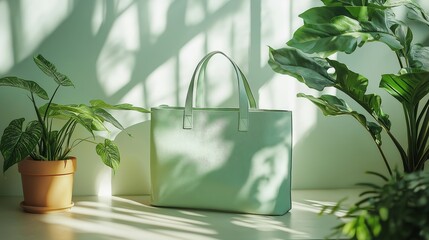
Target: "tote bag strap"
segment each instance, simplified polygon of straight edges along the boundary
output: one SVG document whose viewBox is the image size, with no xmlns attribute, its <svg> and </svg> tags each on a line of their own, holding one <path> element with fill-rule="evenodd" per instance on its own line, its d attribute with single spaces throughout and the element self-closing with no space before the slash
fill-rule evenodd
<svg viewBox="0 0 429 240">
<path fill-rule="evenodd" d="M 200 79 L 205 74 L 202 74 L 205 70 L 210 59 L 216 54 L 220 54 L 227 58 L 231 63 L 233 65 L 236 76 L 238 82 L 239 98 L 239 114 L 238 131 L 247 131 L 249 126 L 249 120 L 248 116 L 249 108 L 256 108 L 256 102 L 254 98 L 247 80 L 242 72 L 238 66 L 227 55 L 222 52 L 218 51 L 214 51 L 206 55 L 198 64 L 194 72 L 189 86 L 185 104 L 184 116 L 183 121 L 183 129 L 191 129 L 193 126 L 193 111 L 194 91 L 195 87 Z"/>
<path fill-rule="evenodd" d="M 234 70 L 238 69 L 239 72 L 243 83 L 245 88 L 247 99 L 249 102 L 249 106 L 252 110 L 256 108 L 256 102 L 255 100 L 249 84 L 246 77 L 236 63 L 225 54 L 219 51 L 214 51 L 205 56 L 200 62 L 203 62 L 198 72 L 197 77 L 198 75 L 197 80 L 195 84 L 197 91 L 199 91 L 198 88 L 200 84 L 201 86 L 201 80 L 203 77 L 208 64 L 211 57 L 215 55 L 216 54 L 221 54 L 225 56 L 231 62 L 234 67 Z M 197 98 L 199 94 L 195 94 L 195 98 Z M 199 67 L 194 71 L 197 72 L 198 68 Z"/>
</svg>

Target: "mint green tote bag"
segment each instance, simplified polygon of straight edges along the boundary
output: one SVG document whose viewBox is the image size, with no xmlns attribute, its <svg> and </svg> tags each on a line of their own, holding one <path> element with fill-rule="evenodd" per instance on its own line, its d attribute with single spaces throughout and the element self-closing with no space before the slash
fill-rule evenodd
<svg viewBox="0 0 429 240">
<path fill-rule="evenodd" d="M 237 65 L 224 53 L 216 51 L 210 53 L 201 60 L 197 66 L 190 83 L 184 107 L 172 107 L 164 106 L 152 108 L 151 117 L 151 181 L 152 185 L 151 204 L 155 206 L 203 209 L 233 212 L 269 215 L 283 215 L 291 209 L 291 174 L 292 112 L 282 110 L 265 110 L 257 109 L 255 100 L 245 77 Z M 239 108 L 197 108 L 193 106 L 194 96 L 198 82 L 203 80 L 204 72 L 210 59 L 217 54 L 223 55 L 231 62 L 238 82 L 239 100 Z"/>
</svg>

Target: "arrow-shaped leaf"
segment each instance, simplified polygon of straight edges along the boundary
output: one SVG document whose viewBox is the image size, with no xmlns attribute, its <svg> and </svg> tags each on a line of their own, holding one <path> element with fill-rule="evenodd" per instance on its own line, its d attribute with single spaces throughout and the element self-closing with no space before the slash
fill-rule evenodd
<svg viewBox="0 0 429 240">
<path fill-rule="evenodd" d="M 57 71 L 57 70 L 54 64 L 50 62 L 41 55 L 40 54 L 33 58 L 33 59 L 37 66 L 48 76 L 54 79 L 59 85 L 64 86 L 74 86 L 71 80 L 65 75 Z"/>
<path fill-rule="evenodd" d="M 100 108 L 110 110 L 131 110 L 140 112 L 145 113 L 150 113 L 150 111 L 146 109 L 140 107 L 136 107 L 131 104 L 122 104 L 112 105 L 107 103 L 102 100 L 97 99 L 95 100 L 91 100 L 90 103 L 93 108 Z"/>
<path fill-rule="evenodd" d="M 1 139 L 0 146 L 0 150 L 4 158 L 3 172 L 4 172 L 13 165 L 19 162 L 32 153 L 35 148 L 39 142 L 42 134 L 42 126 L 36 121 L 29 122 L 25 130 L 26 131 L 22 131 L 23 123 L 25 119 L 21 118 L 12 121 L 6 129 L 5 129 Z"/>
<path fill-rule="evenodd" d="M 101 108 L 96 108 L 95 110 L 94 108 L 94 112 L 98 117 L 99 118 L 103 120 L 101 121 L 105 121 L 110 123 L 117 128 L 121 130 L 124 130 L 124 128 L 119 121 L 108 112 L 105 110 Z"/>
<path fill-rule="evenodd" d="M 26 80 L 16 77 L 5 77 L 0 79 L 0 86 L 7 86 L 19 88 L 29 91 L 35 94 L 41 98 L 47 100 L 49 99 L 48 95 L 45 90 L 41 87 L 35 82 L 34 81 Z"/>
</svg>

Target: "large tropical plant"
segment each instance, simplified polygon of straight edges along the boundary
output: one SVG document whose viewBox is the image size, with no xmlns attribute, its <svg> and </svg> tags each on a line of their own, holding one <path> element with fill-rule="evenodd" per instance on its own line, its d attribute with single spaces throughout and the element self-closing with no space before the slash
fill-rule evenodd
<svg viewBox="0 0 429 240">
<path fill-rule="evenodd" d="M 429 26 L 429 16 L 415 0 L 322 0 L 323 6 L 315 7 L 303 12 L 300 16 L 304 21 L 303 25 L 295 31 L 291 40 L 287 42 L 287 47 L 279 49 L 270 49 L 270 66 L 276 72 L 289 75 L 304 83 L 310 88 L 321 91 L 328 87 L 332 87 L 346 94 L 350 98 L 346 100 L 333 95 L 323 94 L 319 97 L 308 95 L 301 93 L 297 96 L 306 98 L 318 106 L 324 114 L 330 116 L 349 115 L 356 119 L 372 137 L 380 153 L 390 175 L 392 175 L 390 164 L 383 151 L 381 134 L 384 130 L 397 148 L 402 160 L 403 169 L 406 173 L 422 170 L 429 157 L 429 101 L 426 97 L 429 91 L 429 47 L 413 42 L 413 34 L 409 22 L 416 21 L 425 25 Z M 370 42 L 379 42 L 384 44 L 396 55 L 398 62 L 398 73 L 384 73 L 380 78 L 379 86 L 401 103 L 406 122 L 407 138 L 407 145 L 402 145 L 391 129 L 391 123 L 388 115 L 382 109 L 382 100 L 379 95 L 367 92 L 368 79 L 360 74 L 351 70 L 344 64 L 328 57 L 337 52 L 350 53 Z M 406 21 L 402 21 L 395 17 L 395 11 L 399 8 L 407 9 L 408 13 Z M 346 102 L 352 100 L 359 104 L 366 113 L 361 113 L 351 108 Z"/>
<path fill-rule="evenodd" d="M 118 148 L 112 141 L 107 138 L 102 142 L 98 143 L 95 141 L 96 132 L 103 131 L 109 131 L 106 122 L 121 130 L 125 128 L 107 110 L 131 110 L 145 113 L 149 112 L 148 110 L 128 104 L 111 105 L 101 100 L 91 100 L 90 105 L 80 104 L 70 104 L 66 105 L 54 103 L 53 101 L 60 88 L 74 86 L 71 80 L 65 75 L 59 72 L 55 66 L 41 55 L 34 57 L 34 61 L 41 71 L 54 80 L 57 86 L 50 98 L 47 93 L 40 85 L 33 81 L 27 80 L 17 77 L 6 77 L 0 78 L 0 86 L 16 87 L 28 91 L 31 104 L 35 111 L 36 120 L 28 121 L 24 130 L 23 128 L 24 118 L 15 119 L 6 127 L 0 141 L 0 149 L 1 153 L 4 158 L 3 172 L 15 164 L 29 156 L 34 160 L 44 160 L 48 161 L 69 159 L 69 155 L 73 148 L 83 142 L 92 143 L 96 145 L 96 152 L 100 157 L 104 164 L 116 170 L 119 165 L 120 160 L 120 156 Z M 73 134 L 79 124 L 81 126 L 89 132 L 90 136 L 86 138 L 80 138 L 74 139 Z M 37 104 L 41 100 L 45 104 Z"/>
</svg>

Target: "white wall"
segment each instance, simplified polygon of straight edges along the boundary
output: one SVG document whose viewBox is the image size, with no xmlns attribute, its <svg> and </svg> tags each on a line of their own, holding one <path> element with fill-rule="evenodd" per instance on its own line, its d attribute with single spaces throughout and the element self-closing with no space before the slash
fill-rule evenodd
<svg viewBox="0 0 429 240">
<path fill-rule="evenodd" d="M 288 109 L 294 112 L 293 188 L 325 188 L 350 187 L 363 180 L 365 170 L 384 170 L 381 159 L 369 136 L 350 117 L 326 118 L 308 101 L 295 98 L 298 92 L 314 93 L 292 79 L 275 73 L 268 67 L 268 45 L 277 48 L 282 47 L 290 37 L 290 33 L 302 24 L 297 14 L 320 2 L 313 0 L 206 0 L 92 0 L 88 1 L 68 0 L 2 0 L 0 4 L 0 76 L 17 75 L 27 79 L 45 79 L 32 62 L 32 56 L 40 52 L 53 62 L 74 81 L 77 89 L 62 89 L 58 101 L 64 103 L 86 102 L 95 98 L 101 98 L 111 103 L 127 102 L 148 108 L 162 104 L 183 106 L 188 82 L 198 60 L 211 50 L 222 50 L 236 60 L 247 76 L 261 108 Z M 115 140 L 121 149 L 122 161 L 120 168 L 115 176 L 98 160 L 92 145 L 81 145 L 74 153 L 78 158 L 78 170 L 76 174 L 75 195 L 106 194 L 143 194 L 149 192 L 149 115 L 127 113 L 116 115 L 128 128 L 133 137 L 120 133 Z M 229 67 L 217 59 L 210 70 L 205 102 L 211 106 L 235 106 L 237 98 Z M 0 88 L 0 131 L 4 129 L 10 121 L 23 115 L 29 119 L 33 117 L 26 94 L 19 90 Z M 14 166 L 0 178 L 0 195 L 21 195 L 20 178 Z M 361 66 L 369 62 L 340 55 L 340 59 Z M 380 71 L 389 65 L 390 61 L 379 61 L 374 58 Z M 43 86 L 51 90 L 48 82 L 42 82 Z M 396 106 L 392 105 L 387 109 L 395 111 Z"/>
</svg>

